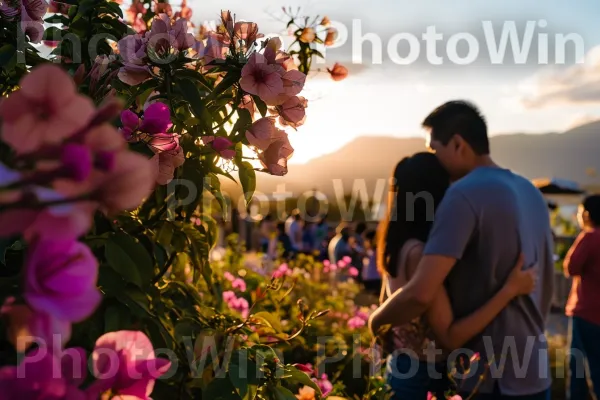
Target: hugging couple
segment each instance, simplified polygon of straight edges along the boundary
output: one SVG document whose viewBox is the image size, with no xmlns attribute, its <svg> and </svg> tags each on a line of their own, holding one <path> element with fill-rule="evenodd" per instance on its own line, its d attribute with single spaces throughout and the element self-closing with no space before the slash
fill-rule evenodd
<svg viewBox="0 0 600 400">
<path fill-rule="evenodd" d="M 378 265 L 385 278 L 380 307 L 370 316 L 369 327 L 374 334 L 380 334 L 390 327 L 394 352 L 388 361 L 388 381 L 397 400 L 422 400 L 431 392 L 441 399 L 449 388 L 448 363 L 450 353 L 459 348 L 463 354 L 480 353 L 480 358 L 460 389 L 464 399 L 476 388 L 474 399 L 550 400 L 551 377 L 544 329 L 551 302 L 554 270 L 553 255 L 553 239 L 547 205 L 539 190 L 526 179 L 496 165 L 490 155 L 486 122 L 476 107 L 464 101 L 451 101 L 437 108 L 424 120 L 423 125 L 429 132 L 429 152 L 419 153 L 404 159 L 396 166 L 391 184 L 388 214 L 379 227 Z M 501 367 L 487 369 L 492 363 Z"/>
</svg>

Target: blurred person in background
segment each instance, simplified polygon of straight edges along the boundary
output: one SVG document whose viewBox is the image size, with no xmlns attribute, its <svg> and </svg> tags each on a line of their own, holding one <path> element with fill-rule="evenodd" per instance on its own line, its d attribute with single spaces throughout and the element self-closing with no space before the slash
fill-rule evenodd
<svg viewBox="0 0 600 400">
<path fill-rule="evenodd" d="M 566 308 L 566 313 L 570 318 L 569 334 L 570 350 L 570 358 L 567 391 L 567 399 L 575 400 L 587 398 L 588 387 L 591 395 L 594 400 L 600 399 L 600 322 L 600 195 L 594 195 L 586 198 L 579 207 L 578 220 L 582 231 L 569 251 L 564 261 L 564 274 L 573 278 L 572 288 Z"/>
<path fill-rule="evenodd" d="M 380 295 L 382 283 L 382 278 L 377 266 L 377 255 L 376 234 L 376 230 L 369 230 L 364 235 L 365 239 L 364 243 L 365 247 L 365 254 L 363 260 L 361 275 L 364 286 L 367 292 L 376 296 Z"/>
<path fill-rule="evenodd" d="M 346 223 L 342 222 L 336 229 L 336 234 L 329 243 L 328 249 L 329 261 L 336 264 L 346 256 L 351 256 L 352 254 L 351 242 L 352 232 L 351 228 Z"/>
<path fill-rule="evenodd" d="M 276 234 L 276 226 L 272 214 L 268 214 L 261 220 L 259 226 L 261 252 L 267 253 L 270 242 Z"/>
<path fill-rule="evenodd" d="M 295 209 L 287 219 L 285 223 L 285 232 L 288 236 L 290 240 L 296 253 L 302 249 L 302 239 L 303 223 L 301 214 L 299 209 Z"/>
<path fill-rule="evenodd" d="M 292 242 L 289 236 L 286 232 L 286 226 L 284 222 L 277 223 L 277 250 L 281 246 L 283 250 L 282 258 L 289 259 L 294 257 L 297 251 Z"/>
</svg>

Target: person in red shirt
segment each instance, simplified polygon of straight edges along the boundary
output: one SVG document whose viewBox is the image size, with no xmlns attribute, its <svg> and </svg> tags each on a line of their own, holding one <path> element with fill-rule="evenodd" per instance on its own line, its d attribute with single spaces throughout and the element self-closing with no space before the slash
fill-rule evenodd
<svg viewBox="0 0 600 400">
<path fill-rule="evenodd" d="M 567 399 L 577 400 L 586 399 L 588 388 L 593 399 L 600 399 L 600 249 L 600 195 L 588 196 L 579 208 L 578 218 L 582 231 L 569 251 L 564 261 L 564 271 L 567 276 L 573 277 L 572 287 L 566 309 L 567 316 L 571 317 L 569 333 L 570 349 L 570 356 L 567 392 Z"/>
</svg>

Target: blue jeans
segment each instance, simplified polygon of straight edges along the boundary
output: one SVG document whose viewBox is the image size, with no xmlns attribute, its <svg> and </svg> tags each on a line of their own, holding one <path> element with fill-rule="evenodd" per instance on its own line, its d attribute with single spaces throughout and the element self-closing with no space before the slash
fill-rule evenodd
<svg viewBox="0 0 600 400">
<path fill-rule="evenodd" d="M 444 399 L 444 392 L 450 388 L 450 383 L 447 374 L 446 363 L 432 364 L 414 359 L 405 353 L 389 358 L 386 371 L 388 384 L 394 393 L 391 400 L 426 400 L 428 391 L 436 394 L 438 399 Z"/>
<path fill-rule="evenodd" d="M 588 387 L 593 399 L 600 399 L 600 326 L 577 317 L 572 317 L 570 323 L 569 331 L 570 345 L 570 351 L 569 370 L 567 388 L 567 398 L 572 400 L 587 399 Z"/>
</svg>

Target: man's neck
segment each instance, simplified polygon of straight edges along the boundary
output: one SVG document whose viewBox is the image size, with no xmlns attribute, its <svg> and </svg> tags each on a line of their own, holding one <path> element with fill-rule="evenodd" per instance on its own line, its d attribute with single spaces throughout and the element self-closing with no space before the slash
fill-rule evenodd
<svg viewBox="0 0 600 400">
<path fill-rule="evenodd" d="M 478 167 L 499 167 L 492 159 L 490 155 L 481 155 L 483 156 L 478 156 L 475 162 L 475 166 Z"/>
</svg>

